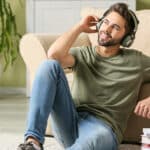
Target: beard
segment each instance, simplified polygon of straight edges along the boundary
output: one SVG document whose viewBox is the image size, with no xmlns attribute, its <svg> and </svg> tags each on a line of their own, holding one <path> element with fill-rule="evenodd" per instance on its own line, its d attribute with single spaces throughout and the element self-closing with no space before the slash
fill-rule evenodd
<svg viewBox="0 0 150 150">
<path fill-rule="evenodd" d="M 122 40 L 122 38 L 117 38 L 119 39 L 112 38 L 112 36 L 110 34 L 103 31 L 102 30 L 99 34 L 98 32 L 98 44 L 101 46 L 109 47 L 110 46 L 114 46 L 120 44 Z M 105 36 L 103 39 L 103 34 Z"/>
</svg>

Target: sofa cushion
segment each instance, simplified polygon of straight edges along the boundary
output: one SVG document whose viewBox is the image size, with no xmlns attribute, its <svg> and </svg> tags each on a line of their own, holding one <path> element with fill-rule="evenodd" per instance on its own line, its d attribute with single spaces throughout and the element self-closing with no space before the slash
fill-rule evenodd
<svg viewBox="0 0 150 150">
<path fill-rule="evenodd" d="M 132 48 L 134 48 L 141 51 L 145 54 L 150 56 L 150 51 L 149 53 L 150 47 L 150 40 L 149 42 L 150 34 L 150 29 L 149 31 L 150 23 L 150 10 L 139 10 L 141 11 L 136 11 L 136 14 L 140 22 L 138 28 L 136 35 L 135 41 L 134 42 L 132 46 Z M 100 9 L 96 8 L 83 8 L 81 12 L 81 17 L 85 17 L 85 16 L 93 14 L 94 15 L 98 16 L 98 17 L 102 16 L 105 10 Z M 96 45 L 97 45 L 97 33 L 91 34 L 92 33 L 88 34 L 90 41 L 93 46 Z"/>
<path fill-rule="evenodd" d="M 135 41 L 134 42 L 132 46 L 134 48 L 141 51 L 145 54 L 149 56 L 150 56 L 150 40 L 149 42 L 150 34 L 150 10 L 139 10 L 141 11 L 136 11 L 136 14 L 140 22 L 138 28 L 136 35 Z"/>
</svg>

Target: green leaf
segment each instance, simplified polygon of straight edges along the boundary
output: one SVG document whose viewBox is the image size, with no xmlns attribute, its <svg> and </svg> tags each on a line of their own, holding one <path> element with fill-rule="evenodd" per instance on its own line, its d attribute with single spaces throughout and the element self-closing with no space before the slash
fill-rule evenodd
<svg viewBox="0 0 150 150">
<path fill-rule="evenodd" d="M 13 13 L 10 3 L 5 0 L 0 0 L 0 54 L 3 55 L 5 62 L 4 70 L 6 70 L 8 66 L 13 64 L 17 57 L 19 53 L 19 41 L 21 37 L 22 36 L 18 33 L 17 28 L 15 15 Z"/>
</svg>

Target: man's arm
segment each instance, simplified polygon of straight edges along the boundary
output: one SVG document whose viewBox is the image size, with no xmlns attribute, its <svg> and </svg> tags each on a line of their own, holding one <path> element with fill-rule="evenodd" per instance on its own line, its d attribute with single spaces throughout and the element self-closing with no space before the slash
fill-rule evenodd
<svg viewBox="0 0 150 150">
<path fill-rule="evenodd" d="M 90 27 L 95 26 L 98 19 L 96 16 L 88 16 L 84 18 L 77 24 L 67 32 L 65 33 L 61 36 L 53 43 L 48 51 L 48 58 L 51 59 L 55 59 L 59 61 L 61 65 L 65 68 L 66 67 L 72 67 L 74 65 L 75 61 L 74 57 L 70 54 L 69 55 L 69 50 L 74 42 L 76 40 L 80 33 L 84 32 L 87 33 L 93 33 L 97 32 L 97 31 L 90 28 Z"/>
<path fill-rule="evenodd" d="M 148 97 L 138 102 L 138 104 L 136 106 L 135 111 L 134 109 L 135 114 L 136 114 L 145 118 L 146 118 L 150 119 L 150 97 Z"/>
</svg>

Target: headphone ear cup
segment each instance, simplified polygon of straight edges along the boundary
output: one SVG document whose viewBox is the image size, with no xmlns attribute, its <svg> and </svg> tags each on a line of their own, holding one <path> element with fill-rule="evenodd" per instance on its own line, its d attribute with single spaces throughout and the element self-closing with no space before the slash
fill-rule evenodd
<svg viewBox="0 0 150 150">
<path fill-rule="evenodd" d="M 133 43 L 134 39 L 131 35 L 128 35 L 124 37 L 121 43 L 122 46 L 124 47 L 128 47 Z"/>
<path fill-rule="evenodd" d="M 138 26 L 139 22 L 138 18 L 137 18 L 135 13 L 131 10 L 129 10 L 129 14 L 131 15 L 134 25 L 134 28 L 132 32 L 124 37 L 121 43 L 122 46 L 125 47 L 130 47 L 132 44 L 135 38 L 135 36 Z"/>
</svg>

